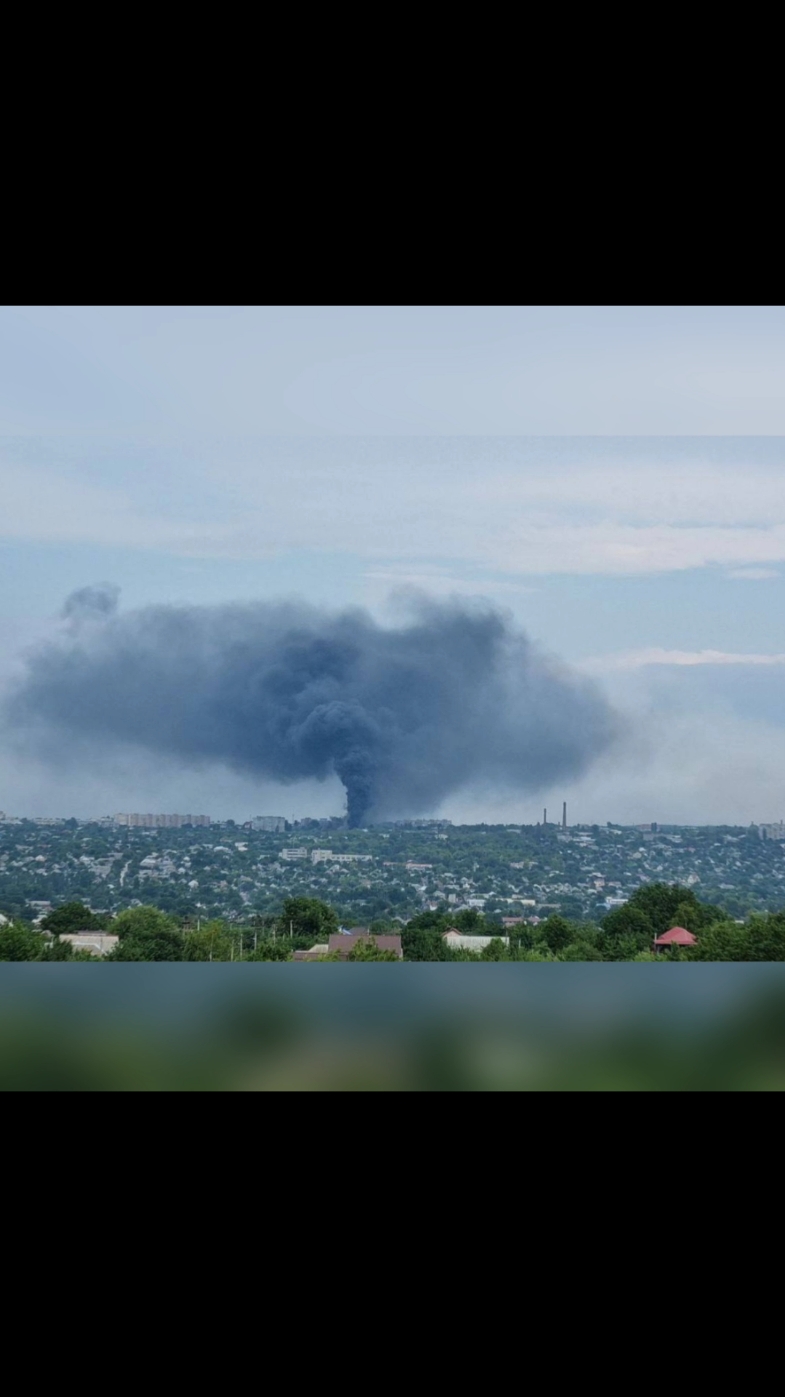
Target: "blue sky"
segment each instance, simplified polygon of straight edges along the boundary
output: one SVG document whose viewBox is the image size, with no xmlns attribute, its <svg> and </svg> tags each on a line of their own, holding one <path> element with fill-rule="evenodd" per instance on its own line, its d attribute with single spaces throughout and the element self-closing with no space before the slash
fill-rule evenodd
<svg viewBox="0 0 785 1397">
<path fill-rule="evenodd" d="M 466 308 L 34 308 L 0 310 L 0 682 L 11 677 L 24 645 L 47 633 L 68 592 L 92 582 L 120 585 L 123 605 L 297 595 L 330 606 L 359 603 L 392 620 L 400 589 L 489 596 L 562 660 L 591 672 L 630 719 L 629 749 L 572 788 L 517 805 L 490 792 L 466 792 L 443 812 L 456 818 L 535 818 L 544 800 L 569 799 L 575 819 L 745 821 L 785 816 L 785 596 L 785 310 L 781 308 Z M 324 813 L 341 808 L 338 788 L 260 789 L 222 772 L 196 773 L 137 763 L 98 774 L 49 773 L 15 751 L 0 738 L 0 808 L 40 814 L 197 805 L 213 814 Z"/>
</svg>

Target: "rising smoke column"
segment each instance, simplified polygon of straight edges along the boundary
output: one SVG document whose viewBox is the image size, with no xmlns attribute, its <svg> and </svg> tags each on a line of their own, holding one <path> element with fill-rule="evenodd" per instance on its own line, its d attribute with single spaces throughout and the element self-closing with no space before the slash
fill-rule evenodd
<svg viewBox="0 0 785 1397">
<path fill-rule="evenodd" d="M 385 629 L 359 608 L 331 614 L 305 605 L 253 603 L 207 607 L 157 606 L 125 613 L 117 610 L 117 588 L 84 588 L 65 602 L 61 635 L 28 657 L 26 673 L 6 704 L 6 719 L 51 750 L 53 744 L 72 744 L 82 759 L 99 756 L 108 745 L 129 744 L 192 764 L 211 762 L 286 783 L 338 774 L 346 789 L 349 824 L 432 811 L 452 791 L 473 783 L 527 792 L 579 774 L 614 740 L 617 720 L 598 690 L 539 652 L 501 613 L 487 605 L 419 600 L 407 625 Z"/>
</svg>

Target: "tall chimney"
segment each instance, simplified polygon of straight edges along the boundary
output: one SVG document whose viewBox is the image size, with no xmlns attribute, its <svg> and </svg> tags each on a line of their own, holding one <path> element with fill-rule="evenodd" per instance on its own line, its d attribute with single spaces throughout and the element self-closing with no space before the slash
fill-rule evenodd
<svg viewBox="0 0 785 1397">
<path fill-rule="evenodd" d="M 567 805 L 566 800 L 563 804 L 563 810 L 562 825 L 563 829 L 567 829 Z"/>
<path fill-rule="evenodd" d="M 543 825 L 547 825 L 547 808 L 545 808 L 543 814 Z"/>
</svg>

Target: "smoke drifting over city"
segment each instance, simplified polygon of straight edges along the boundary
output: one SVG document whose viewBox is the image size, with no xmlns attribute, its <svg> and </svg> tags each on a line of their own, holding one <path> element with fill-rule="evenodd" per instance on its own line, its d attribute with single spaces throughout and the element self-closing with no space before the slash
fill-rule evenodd
<svg viewBox="0 0 785 1397">
<path fill-rule="evenodd" d="M 598 690 L 539 652 L 503 615 L 489 606 L 419 600 L 405 625 L 386 629 L 358 608 L 333 614 L 295 603 L 176 607 L 160 606 L 122 613 L 116 587 L 87 587 L 67 598 L 60 637 L 28 655 L 26 671 L 6 704 L 6 721 L 32 738 L 44 753 L 68 747 L 88 761 L 114 746 L 133 746 L 192 765 L 221 764 L 244 774 L 286 783 L 337 774 L 346 789 L 348 821 L 352 827 L 388 818 L 433 812 L 450 793 L 473 784 L 528 793 L 580 775 L 614 741 L 619 721 Z"/>
</svg>

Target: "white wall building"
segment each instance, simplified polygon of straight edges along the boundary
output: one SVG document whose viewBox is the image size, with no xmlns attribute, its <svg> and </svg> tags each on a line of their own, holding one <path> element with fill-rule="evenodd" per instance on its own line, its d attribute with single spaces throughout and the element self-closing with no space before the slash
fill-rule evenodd
<svg viewBox="0 0 785 1397">
<path fill-rule="evenodd" d="M 509 937 L 498 937 L 463 935 L 453 928 L 442 935 L 447 945 L 453 948 L 463 948 L 471 951 L 480 952 L 495 939 L 499 939 L 508 945 Z"/>
</svg>

